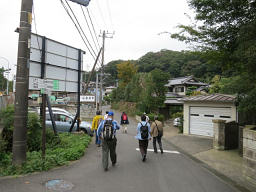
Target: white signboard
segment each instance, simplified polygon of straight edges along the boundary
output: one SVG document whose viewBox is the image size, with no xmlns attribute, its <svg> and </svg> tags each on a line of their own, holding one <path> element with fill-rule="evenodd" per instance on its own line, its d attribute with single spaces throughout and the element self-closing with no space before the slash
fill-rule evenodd
<svg viewBox="0 0 256 192">
<path fill-rule="evenodd" d="M 78 77 L 79 55 L 79 49 L 74 48 L 72 47 L 46 38 L 45 43 L 45 66 L 44 70 L 45 76 L 44 81 L 41 77 L 41 73 L 42 67 L 41 61 L 43 41 L 43 37 L 33 34 L 31 36 L 31 51 L 30 58 L 29 81 L 29 90 L 40 90 L 41 88 L 45 88 L 50 90 L 62 92 L 77 92 L 78 88 Z M 82 70 L 83 56 L 83 51 L 81 51 L 81 68 Z M 82 80 L 82 74 L 81 77 Z"/>
</svg>

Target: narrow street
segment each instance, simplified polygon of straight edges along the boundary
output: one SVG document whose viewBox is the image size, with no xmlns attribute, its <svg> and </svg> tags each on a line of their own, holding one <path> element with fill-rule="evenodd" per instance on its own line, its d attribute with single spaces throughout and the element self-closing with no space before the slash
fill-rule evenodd
<svg viewBox="0 0 256 192">
<path fill-rule="evenodd" d="M 146 162 L 142 162 L 139 151 L 136 150 L 138 143 L 134 137 L 136 133 L 136 129 L 137 123 L 135 119 L 129 118 L 130 124 L 128 128 L 128 134 L 124 134 L 120 130 L 117 135 L 118 142 L 117 147 L 117 165 L 113 168 L 110 162 L 109 170 L 105 173 L 101 164 L 101 149 L 94 144 L 94 138 L 85 155 L 82 159 L 67 166 L 55 169 L 48 172 L 37 173 L 27 176 L 16 178 L 4 178 L 0 179 L 0 192 L 47 192 L 45 185 L 48 180 L 60 179 L 73 183 L 73 187 L 69 192 L 129 192 L 142 191 L 153 192 L 157 191 L 162 192 L 235 192 L 236 190 L 214 175 L 186 156 L 178 152 L 171 146 L 163 141 L 163 145 L 166 152 L 163 154 L 160 153 L 156 154 L 151 151 L 148 152 L 148 158 Z M 115 112 L 114 118 L 120 123 L 120 113 Z M 153 149 L 152 140 L 149 145 L 149 149 Z"/>
</svg>

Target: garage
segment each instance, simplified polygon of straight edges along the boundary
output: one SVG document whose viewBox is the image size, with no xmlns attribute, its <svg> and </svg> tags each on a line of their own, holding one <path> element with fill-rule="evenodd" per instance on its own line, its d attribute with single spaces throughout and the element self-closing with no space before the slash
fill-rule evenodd
<svg viewBox="0 0 256 192">
<path fill-rule="evenodd" d="M 213 95 L 203 95 L 183 98 L 182 100 L 184 103 L 184 123 L 183 121 L 184 134 L 191 134 L 196 135 L 213 137 L 213 124 L 212 119 L 219 119 L 229 121 L 236 121 L 237 117 L 235 102 L 235 97 L 229 95 L 215 94 Z"/>
<path fill-rule="evenodd" d="M 212 120 L 215 119 L 221 119 L 229 121 L 231 120 L 231 107 L 222 108 L 214 107 L 192 107 L 194 106 L 190 107 L 190 134 L 206 136 L 213 136 L 213 124 Z"/>
</svg>

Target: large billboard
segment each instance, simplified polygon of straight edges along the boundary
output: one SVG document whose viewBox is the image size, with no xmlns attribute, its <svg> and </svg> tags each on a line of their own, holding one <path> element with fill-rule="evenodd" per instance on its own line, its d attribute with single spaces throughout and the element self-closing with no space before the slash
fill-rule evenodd
<svg viewBox="0 0 256 192">
<path fill-rule="evenodd" d="M 78 49 L 64 44 L 32 33 L 31 38 L 31 52 L 30 56 L 29 79 L 29 90 L 41 90 L 43 85 L 47 84 L 47 88 L 51 89 L 52 91 L 65 92 L 78 92 L 78 87 L 79 65 L 82 69 L 83 57 L 84 52 Z M 42 77 L 42 72 L 44 77 L 44 81 L 40 80 Z M 44 57 L 44 62 L 42 62 L 42 57 Z"/>
</svg>

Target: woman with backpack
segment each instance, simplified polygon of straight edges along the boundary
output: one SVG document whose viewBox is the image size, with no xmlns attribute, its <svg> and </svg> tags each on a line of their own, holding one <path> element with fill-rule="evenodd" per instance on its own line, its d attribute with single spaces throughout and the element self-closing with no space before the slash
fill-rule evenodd
<svg viewBox="0 0 256 192">
<path fill-rule="evenodd" d="M 129 124 L 128 117 L 128 116 L 124 111 L 121 116 L 121 119 L 120 124 L 122 127 L 122 131 L 123 133 L 127 133 L 127 125 Z"/>
<path fill-rule="evenodd" d="M 158 116 L 155 116 L 154 118 L 154 122 L 152 122 L 151 127 L 152 128 L 151 131 L 151 135 L 153 138 L 153 145 L 154 151 L 155 153 L 159 152 L 157 150 L 156 141 L 157 141 L 162 155 L 163 153 L 163 151 L 161 139 L 163 135 L 163 125 L 161 121 L 158 121 Z"/>
<path fill-rule="evenodd" d="M 147 150 L 148 146 L 148 142 L 151 138 L 150 132 L 151 132 L 150 128 L 150 124 L 147 122 L 146 121 L 146 117 L 147 116 L 143 115 L 141 117 L 141 122 L 138 123 L 137 130 L 137 135 L 135 137 L 139 142 L 139 147 L 142 157 L 142 161 L 145 162 L 146 160 Z"/>
</svg>

